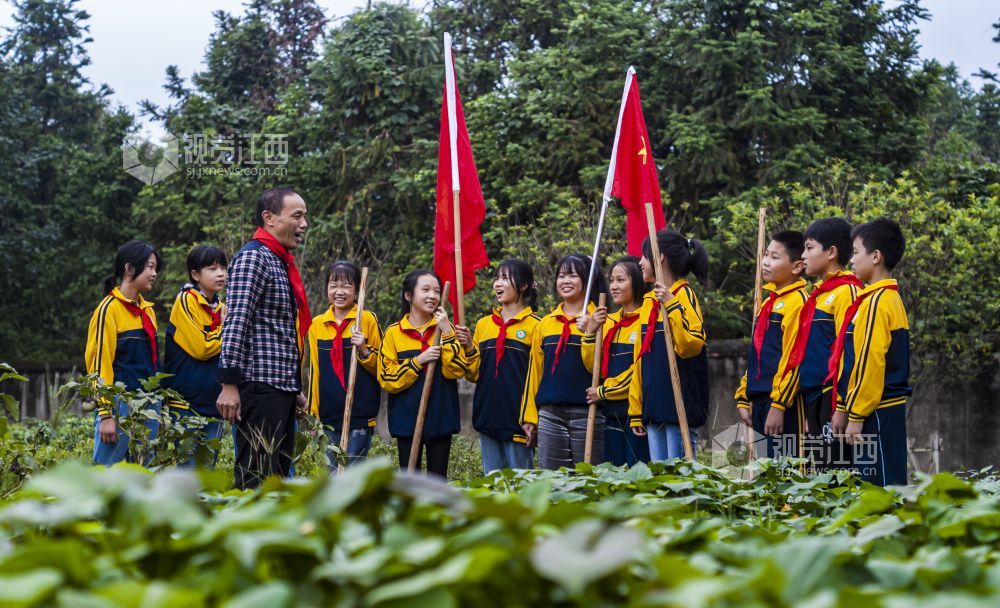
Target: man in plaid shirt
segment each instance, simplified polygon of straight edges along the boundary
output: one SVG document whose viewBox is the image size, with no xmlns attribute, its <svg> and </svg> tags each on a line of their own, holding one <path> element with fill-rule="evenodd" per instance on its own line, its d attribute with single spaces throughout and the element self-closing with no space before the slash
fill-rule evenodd
<svg viewBox="0 0 1000 608">
<path fill-rule="evenodd" d="M 254 218 L 258 228 L 252 239 L 233 258 L 228 270 L 227 315 L 224 323 L 218 376 L 223 388 L 216 403 L 220 414 L 236 427 L 235 485 L 242 489 L 257 487 L 269 475 L 289 476 L 291 470 L 296 410 L 305 408 L 305 400 L 302 394 L 301 369 L 302 339 L 311 321 L 303 285 L 291 253 L 302 242 L 307 225 L 305 202 L 298 194 L 288 188 L 274 188 L 264 192 L 258 201 Z"/>
</svg>

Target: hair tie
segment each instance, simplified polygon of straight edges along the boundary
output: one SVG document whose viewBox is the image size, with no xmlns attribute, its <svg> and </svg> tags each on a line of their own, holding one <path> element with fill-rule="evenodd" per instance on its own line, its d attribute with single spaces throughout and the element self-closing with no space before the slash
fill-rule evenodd
<svg viewBox="0 0 1000 608">
<path fill-rule="evenodd" d="M 538 289 L 538 284 L 537 282 L 533 282 L 532 285 L 532 289 Z"/>
</svg>

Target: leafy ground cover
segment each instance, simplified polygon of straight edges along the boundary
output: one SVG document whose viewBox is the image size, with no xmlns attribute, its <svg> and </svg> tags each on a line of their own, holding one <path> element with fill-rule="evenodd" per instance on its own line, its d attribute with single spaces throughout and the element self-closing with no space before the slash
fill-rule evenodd
<svg viewBox="0 0 1000 608">
<path fill-rule="evenodd" d="M 128 606 L 386 606 L 529 605 L 830 606 L 995 605 L 1000 598 L 1000 478 L 984 474 L 965 479 L 944 473 L 899 491 L 870 487 L 845 474 L 808 477 L 764 460 L 755 480 L 734 479 L 700 463 L 669 462 L 621 469 L 606 465 L 559 472 L 503 472 L 459 486 L 398 474 L 390 461 L 379 458 L 334 477 L 269 482 L 257 493 L 230 492 L 223 473 L 150 472 L 127 465 L 104 470 L 70 462 L 32 478 L 0 510 L 0 605 Z"/>
</svg>

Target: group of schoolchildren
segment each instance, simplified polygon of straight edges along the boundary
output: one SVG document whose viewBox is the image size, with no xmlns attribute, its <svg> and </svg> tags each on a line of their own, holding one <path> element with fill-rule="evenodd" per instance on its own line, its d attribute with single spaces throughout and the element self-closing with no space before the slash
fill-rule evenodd
<svg viewBox="0 0 1000 608">
<path fill-rule="evenodd" d="M 435 362 L 421 441 L 428 471 L 446 477 L 453 435 L 460 431 L 459 378 L 475 383 L 471 421 L 479 434 L 484 471 L 534 468 L 571 467 L 584 459 L 590 404 L 597 404 L 591 461 L 625 465 L 685 456 L 685 448 L 669 368 L 663 324 L 669 323 L 692 453 L 709 406 L 709 368 L 702 309 L 688 276 L 705 285 L 709 259 L 703 244 L 670 229 L 655 235 L 661 259 L 655 260 L 648 238 L 639 257 L 627 256 L 614 261 L 606 277 L 588 255 L 570 254 L 558 261 L 553 289 L 559 305 L 543 317 L 536 313 L 537 287 L 531 266 L 513 258 L 497 264 L 492 285 L 497 305 L 471 328 L 454 324 L 441 302 L 442 281 L 430 270 L 413 270 L 401 282 L 399 318 L 384 330 L 369 309 L 358 319 L 359 268 L 348 260 L 331 263 L 325 276 L 329 308 L 313 320 L 307 335 L 308 379 L 305 397 L 335 445 L 347 431 L 349 464 L 367 457 L 383 392 L 388 394 L 388 431 L 396 439 L 401 467 L 407 466 L 428 365 Z M 908 395 L 908 321 L 891 271 L 903 256 L 904 240 L 897 223 L 881 218 L 853 228 L 843 219 L 816 220 L 805 232 L 775 232 L 761 262 L 767 293 L 753 328 L 746 372 L 735 395 L 740 419 L 764 437 L 760 455 L 809 457 L 817 467 L 852 466 L 867 480 L 884 485 L 906 483 L 905 401 Z M 225 309 L 217 294 L 225 287 L 227 258 L 221 250 L 204 244 L 191 251 L 187 261 L 188 280 L 176 297 L 167 328 L 164 362 L 157 361 L 157 320 L 143 294 L 151 290 L 163 262 L 152 245 L 134 240 L 119 250 L 107 292 L 91 319 L 86 355 L 88 371 L 132 389 L 159 370 L 171 374 L 164 383 L 183 398 L 164 404 L 177 419 L 197 414 L 211 422 L 197 431 L 199 440 L 220 438 L 224 426 L 215 405 L 220 389 L 216 373 Z M 126 415 L 127 404 L 100 402 L 96 411 L 94 462 L 107 465 L 125 459 L 128 443 L 111 411 Z M 358 357 L 351 420 L 344 420 L 350 361 Z M 600 293 L 609 293 L 615 312 L 595 306 Z M 823 456 L 808 448 L 807 444 L 831 446 Z M 874 462 L 861 461 L 855 453 L 875 454 Z M 588 276 L 595 283 L 586 302 Z M 656 282 L 658 263 L 665 282 Z M 600 382 L 592 387 L 596 365 Z M 805 275 L 816 280 L 810 291 Z"/>
</svg>

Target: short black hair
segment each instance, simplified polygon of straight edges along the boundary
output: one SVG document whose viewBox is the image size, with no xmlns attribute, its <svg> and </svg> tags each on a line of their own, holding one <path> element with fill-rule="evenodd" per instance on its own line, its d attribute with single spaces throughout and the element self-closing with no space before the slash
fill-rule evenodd
<svg viewBox="0 0 1000 608">
<path fill-rule="evenodd" d="M 431 276 L 438 282 L 439 288 L 443 289 L 440 277 L 430 269 L 415 269 L 407 274 L 404 278 L 403 284 L 400 293 L 400 305 L 401 319 L 411 311 L 411 303 L 406 297 L 408 293 L 412 298 L 412 296 L 419 279 L 424 276 Z"/>
<path fill-rule="evenodd" d="M 790 259 L 793 263 L 802 259 L 802 255 L 804 251 L 804 237 L 802 232 L 791 230 L 782 230 L 776 232 L 771 235 L 771 240 L 780 243 L 786 250 Z"/>
<path fill-rule="evenodd" d="M 345 260 L 339 260 L 330 264 L 327 269 L 326 276 L 326 285 L 333 279 L 350 283 L 357 291 L 360 287 L 361 277 L 361 271 L 355 263 Z"/>
<path fill-rule="evenodd" d="M 558 273 L 573 273 L 578 275 L 583 282 L 585 290 L 592 264 L 592 257 L 579 253 L 573 253 L 562 256 L 556 265 L 556 272 L 553 282 L 553 293 L 558 293 L 556 286 L 558 282 Z M 593 267 L 593 279 L 590 302 L 596 305 L 599 301 L 599 294 L 608 294 L 607 282 L 601 270 L 599 262 L 594 262 Z"/>
<path fill-rule="evenodd" d="M 636 256 L 623 256 L 614 261 L 609 270 L 608 277 L 610 283 L 611 273 L 616 267 L 621 265 L 629 280 L 633 293 L 633 304 L 641 305 L 645 294 L 645 283 L 643 279 L 643 274 L 640 265 L 640 258 Z"/>
<path fill-rule="evenodd" d="M 869 222 L 856 226 L 851 233 L 851 241 L 860 238 L 865 248 L 869 253 L 876 250 L 880 251 L 884 259 L 886 267 L 890 270 L 894 269 L 901 260 L 905 251 L 905 238 L 898 223 L 886 217 L 879 217 Z"/>
<path fill-rule="evenodd" d="M 824 251 L 828 250 L 832 247 L 837 247 L 837 262 L 842 266 L 846 266 L 850 260 L 852 240 L 850 223 L 842 218 L 832 217 L 815 220 L 807 229 L 804 234 L 804 240 L 812 239 L 818 243 Z"/>
<path fill-rule="evenodd" d="M 503 278 L 509 281 L 519 295 L 519 299 L 526 305 L 535 310 L 537 309 L 537 289 L 535 282 L 533 270 L 529 264 L 519 259 L 510 258 L 505 260 L 498 265 L 495 272 L 494 279 Z"/>
<path fill-rule="evenodd" d="M 284 204 L 284 200 L 286 196 L 297 195 L 295 191 L 287 187 L 279 186 L 264 191 L 257 202 L 254 220 L 255 225 L 259 227 L 263 227 L 263 219 L 262 215 L 264 211 L 269 211 L 275 214 L 280 214 Z"/>
<path fill-rule="evenodd" d="M 144 241 L 132 240 L 121 246 L 116 253 L 113 273 L 104 278 L 104 293 L 110 292 L 115 286 L 119 280 L 124 278 L 127 265 L 131 266 L 134 278 L 142 274 L 151 256 L 155 258 L 157 272 L 162 272 L 164 268 L 163 260 L 158 250 L 152 245 Z"/>
<path fill-rule="evenodd" d="M 191 272 L 195 271 L 199 271 L 206 267 L 217 264 L 223 267 L 228 267 L 228 260 L 226 254 L 220 249 L 214 246 L 208 245 L 198 245 L 191 250 L 186 261 L 186 266 L 189 280 L 191 277 Z"/>
</svg>

